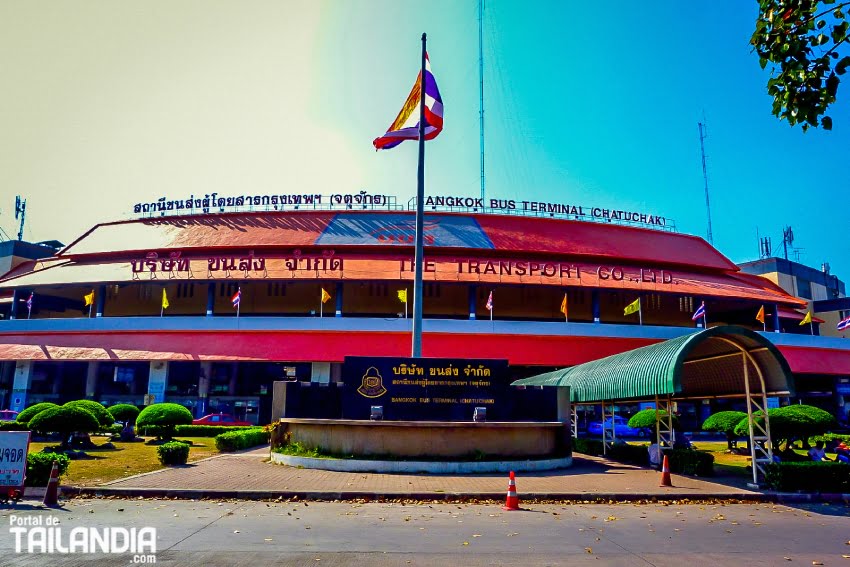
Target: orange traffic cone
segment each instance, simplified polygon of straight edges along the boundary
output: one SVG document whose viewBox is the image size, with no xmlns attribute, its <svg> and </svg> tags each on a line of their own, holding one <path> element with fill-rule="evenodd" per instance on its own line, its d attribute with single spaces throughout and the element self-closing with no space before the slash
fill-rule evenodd
<svg viewBox="0 0 850 567">
<path fill-rule="evenodd" d="M 509 483 L 505 506 L 502 508 L 509 511 L 520 510 L 519 504 L 519 500 L 516 489 L 515 476 L 514 472 L 510 470 Z"/>
<path fill-rule="evenodd" d="M 43 505 L 49 507 L 54 507 L 58 506 L 59 471 L 57 460 L 54 460 L 52 466 L 50 477 L 48 482 L 43 501 Z"/>
<path fill-rule="evenodd" d="M 662 471 L 661 482 L 660 487 L 672 487 L 672 484 L 670 472 L 668 456 L 665 454 L 663 458 Z"/>
</svg>

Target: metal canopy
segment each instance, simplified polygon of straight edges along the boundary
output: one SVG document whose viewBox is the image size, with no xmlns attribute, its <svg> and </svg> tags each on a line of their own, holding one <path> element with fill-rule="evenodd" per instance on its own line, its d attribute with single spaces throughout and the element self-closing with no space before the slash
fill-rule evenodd
<svg viewBox="0 0 850 567">
<path fill-rule="evenodd" d="M 792 373 L 786 360 L 774 345 L 757 333 L 739 326 L 719 326 L 576 366 L 543 374 L 513 382 L 513 386 L 570 386 L 571 401 L 580 403 L 621 400 L 653 399 L 657 396 L 668 396 L 677 399 L 745 396 L 749 389 L 771 395 L 793 395 L 794 389 Z M 744 385 L 745 375 L 750 387 Z"/>
</svg>

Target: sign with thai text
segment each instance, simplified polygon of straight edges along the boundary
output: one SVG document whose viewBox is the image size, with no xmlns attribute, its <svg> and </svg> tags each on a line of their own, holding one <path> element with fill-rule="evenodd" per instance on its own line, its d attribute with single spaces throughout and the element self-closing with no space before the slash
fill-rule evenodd
<svg viewBox="0 0 850 567">
<path fill-rule="evenodd" d="M 26 461 L 30 438 L 30 431 L 2 431 L 0 435 L 0 487 L 23 487 L 26 468 Z"/>
<path fill-rule="evenodd" d="M 472 421 L 474 407 L 487 407 L 488 419 L 497 419 L 509 390 L 506 360 L 416 358 L 373 357 L 345 357 L 343 369 L 344 390 L 342 407 L 343 419 L 369 419 L 371 406 L 383 406 L 384 420 Z"/>
</svg>

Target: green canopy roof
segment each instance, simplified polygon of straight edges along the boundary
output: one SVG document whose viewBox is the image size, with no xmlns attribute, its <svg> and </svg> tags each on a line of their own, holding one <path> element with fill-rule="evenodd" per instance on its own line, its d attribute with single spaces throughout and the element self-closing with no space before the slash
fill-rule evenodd
<svg viewBox="0 0 850 567">
<path fill-rule="evenodd" d="M 775 346 L 764 337 L 746 328 L 735 326 L 718 326 L 572 367 L 551 372 L 513 382 L 514 386 L 569 386 L 572 402 L 587 402 L 629 399 L 652 399 L 656 396 L 672 396 L 678 398 L 722 397 L 739 396 L 745 394 L 744 375 L 744 351 L 753 359 L 746 362 L 751 391 L 760 392 L 759 370 L 764 379 L 766 392 L 770 395 L 793 395 L 793 378 L 787 362 Z"/>
</svg>

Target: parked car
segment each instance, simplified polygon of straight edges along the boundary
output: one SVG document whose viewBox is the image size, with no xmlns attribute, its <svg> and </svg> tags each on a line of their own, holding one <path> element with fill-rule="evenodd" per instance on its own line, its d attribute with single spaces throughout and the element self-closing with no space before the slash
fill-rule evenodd
<svg viewBox="0 0 850 567">
<path fill-rule="evenodd" d="M 614 432 L 616 437 L 637 437 L 642 438 L 650 436 L 652 432 L 649 429 L 643 428 L 636 429 L 628 426 L 628 420 L 619 416 L 615 416 L 612 418 L 608 418 L 605 422 L 610 430 L 611 419 L 613 419 Z M 602 436 L 602 422 L 598 421 L 588 423 L 587 434 L 595 436 Z"/>
<path fill-rule="evenodd" d="M 193 425 L 229 426 L 250 426 L 255 424 L 244 421 L 237 420 L 235 417 L 229 414 L 221 413 L 215 413 L 206 415 L 198 419 L 193 420 Z"/>
</svg>

